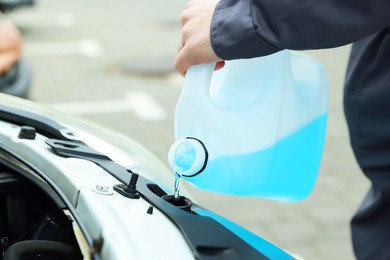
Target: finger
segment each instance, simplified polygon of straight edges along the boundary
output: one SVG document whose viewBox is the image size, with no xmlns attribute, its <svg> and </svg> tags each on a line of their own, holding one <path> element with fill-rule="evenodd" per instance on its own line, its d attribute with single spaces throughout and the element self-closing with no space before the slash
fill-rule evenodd
<svg viewBox="0 0 390 260">
<path fill-rule="evenodd" d="M 216 71 L 223 68 L 225 64 L 225 61 L 219 61 L 217 62 L 216 63 L 214 71 L 215 70 Z"/>
<path fill-rule="evenodd" d="M 186 49 L 184 46 L 179 52 L 176 57 L 174 64 L 175 69 L 184 77 L 187 70 L 191 65 L 189 61 L 190 60 L 186 58 Z"/>
<path fill-rule="evenodd" d="M 178 48 L 177 52 L 179 52 L 184 46 L 184 42 L 183 37 L 181 37 L 178 44 Z"/>
</svg>

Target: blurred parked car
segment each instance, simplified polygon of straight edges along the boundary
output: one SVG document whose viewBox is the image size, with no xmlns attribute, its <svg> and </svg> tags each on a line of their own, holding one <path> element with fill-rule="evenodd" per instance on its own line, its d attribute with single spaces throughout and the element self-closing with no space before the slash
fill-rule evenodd
<svg viewBox="0 0 390 260">
<path fill-rule="evenodd" d="M 4 74 L 0 76 L 0 92 L 11 95 L 23 98 L 27 98 L 29 89 L 31 85 L 31 72 L 26 61 L 22 58 L 8 71 Z"/>
<path fill-rule="evenodd" d="M 0 55 L 9 55 L 9 52 L 4 50 L 13 50 L 15 53 L 18 49 L 21 53 L 22 38 L 18 29 L 7 17 L 5 14 L 19 8 L 27 6 L 33 6 L 35 2 L 34 0 L 0 0 L 0 27 L 2 39 L 0 49 Z M 30 69 L 23 57 L 19 57 L 17 60 L 15 65 L 11 68 L 6 70 L 5 72 L 1 71 L 0 76 L 0 92 L 24 98 L 28 98 L 28 93 L 31 83 L 31 74 Z"/>
<path fill-rule="evenodd" d="M 8 12 L 13 10 L 17 8 L 24 7 L 34 6 L 35 2 L 34 0 L 0 0 L 0 11 L 3 12 Z"/>
</svg>

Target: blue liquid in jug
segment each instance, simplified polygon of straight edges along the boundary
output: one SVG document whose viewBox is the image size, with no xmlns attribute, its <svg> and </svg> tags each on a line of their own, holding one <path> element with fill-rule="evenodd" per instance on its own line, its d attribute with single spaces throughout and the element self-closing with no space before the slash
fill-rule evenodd
<svg viewBox="0 0 390 260">
<path fill-rule="evenodd" d="M 197 187 L 201 189 L 240 196 L 254 196 L 292 202 L 304 199 L 312 192 L 317 178 L 323 149 L 325 129 L 327 114 L 324 114 L 296 132 L 284 138 L 271 147 L 248 154 L 243 154 L 221 157 L 214 160 L 209 160 L 207 165 L 205 171 L 193 177 L 182 177 Z"/>
</svg>

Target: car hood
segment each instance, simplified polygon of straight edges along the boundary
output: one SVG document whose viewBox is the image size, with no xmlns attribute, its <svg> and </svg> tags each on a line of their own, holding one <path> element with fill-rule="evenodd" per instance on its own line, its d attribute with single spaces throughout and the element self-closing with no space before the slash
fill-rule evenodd
<svg viewBox="0 0 390 260">
<path fill-rule="evenodd" d="M 84 143 L 95 150 L 107 156 L 112 160 L 121 165 L 129 169 L 133 169 L 145 177 L 157 183 L 168 192 L 173 187 L 174 181 L 174 173 L 151 152 L 131 138 L 114 130 L 82 117 L 64 112 L 32 101 L 0 93 L 0 105 L 28 112 L 32 111 L 34 115 L 52 120 L 67 129 L 73 134 L 75 139 L 79 139 Z M 187 197 L 193 198 L 183 186 L 180 192 Z"/>
</svg>

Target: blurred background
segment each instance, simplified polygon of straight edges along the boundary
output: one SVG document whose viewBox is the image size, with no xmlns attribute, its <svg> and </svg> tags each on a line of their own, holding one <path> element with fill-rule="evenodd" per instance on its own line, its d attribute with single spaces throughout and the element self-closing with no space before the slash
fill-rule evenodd
<svg viewBox="0 0 390 260">
<path fill-rule="evenodd" d="M 23 39 L 23 56 L 31 71 L 32 79 L 26 98 L 85 117 L 104 125 L 132 138 L 150 150 L 167 165 L 167 152 L 173 140 L 173 113 L 184 79 L 173 70 L 173 63 L 180 35 L 179 15 L 187 2 L 182 0 L 148 1 L 119 0 L 115 1 L 91 0 L 66 0 L 35 0 L 33 5 L 19 8 L 7 12 L 8 17 L 21 31 Z M 312 195 L 305 201 L 293 204 L 289 204 L 259 199 L 250 199 L 211 194 L 189 188 L 197 198 L 200 204 L 247 228 L 251 231 L 302 259 L 353 259 L 348 222 L 368 189 L 368 183 L 358 168 L 351 150 L 342 107 L 343 82 L 350 46 L 308 52 L 324 64 L 329 73 L 329 116 L 325 149 L 318 182 Z"/>
</svg>

